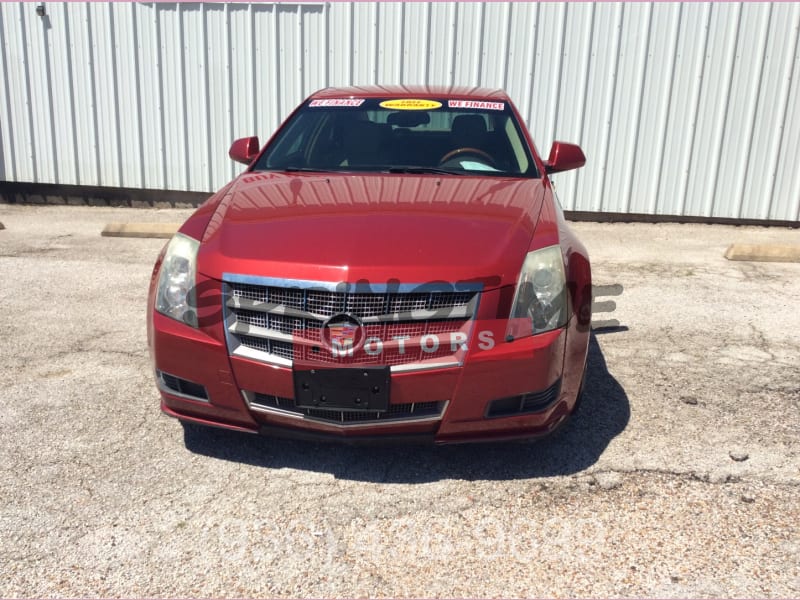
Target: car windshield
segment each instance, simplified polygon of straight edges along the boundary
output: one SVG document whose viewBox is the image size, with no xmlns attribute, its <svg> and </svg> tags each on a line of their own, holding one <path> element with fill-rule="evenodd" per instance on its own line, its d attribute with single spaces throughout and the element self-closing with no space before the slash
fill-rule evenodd
<svg viewBox="0 0 800 600">
<path fill-rule="evenodd" d="M 469 100 L 391 99 L 326 98 L 307 101 L 279 131 L 255 166 L 254 170 L 421 173 L 517 177 L 539 177 L 519 125 L 508 104 L 504 102 Z"/>
</svg>

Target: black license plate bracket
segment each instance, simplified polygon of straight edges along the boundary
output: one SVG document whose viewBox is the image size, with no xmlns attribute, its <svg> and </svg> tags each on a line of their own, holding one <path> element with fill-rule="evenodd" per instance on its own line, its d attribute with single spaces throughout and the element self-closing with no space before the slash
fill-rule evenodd
<svg viewBox="0 0 800 600">
<path fill-rule="evenodd" d="M 293 371 L 295 395 L 295 405 L 299 408 L 331 409 L 345 411 L 359 411 L 384 412 L 388 410 L 390 394 L 390 367 L 319 368 L 298 370 Z"/>
</svg>

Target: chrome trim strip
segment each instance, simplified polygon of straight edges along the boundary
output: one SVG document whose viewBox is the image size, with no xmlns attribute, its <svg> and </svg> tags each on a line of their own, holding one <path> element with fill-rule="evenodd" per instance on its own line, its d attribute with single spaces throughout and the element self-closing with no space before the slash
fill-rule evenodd
<svg viewBox="0 0 800 600">
<path fill-rule="evenodd" d="M 227 301 L 227 307 L 232 308 L 241 309 L 290 317 L 314 319 L 321 321 L 327 320 L 328 316 L 301 310 L 283 305 L 267 302 L 263 302 L 242 298 L 231 297 Z"/>
<path fill-rule="evenodd" d="M 274 366 L 283 367 L 291 369 L 293 365 L 293 361 L 285 358 L 246 346 L 240 344 L 230 355 L 252 360 Z M 418 371 L 424 371 L 442 368 L 449 368 L 462 367 L 463 361 L 448 361 L 446 362 L 417 362 L 391 366 L 389 370 L 393 373 L 406 373 Z M 337 363 L 320 363 L 320 367 L 337 368 Z M 353 367 L 366 366 L 370 365 L 359 365 Z"/>
<path fill-rule="evenodd" d="M 470 301 L 465 308 L 469 313 L 469 318 L 472 319 L 477 316 L 480 300 L 483 294 L 481 293 L 476 293 Z"/>
<path fill-rule="evenodd" d="M 315 289 L 321 291 L 328 291 L 350 293 L 422 293 L 441 292 L 445 293 L 456 292 L 481 292 L 485 289 L 482 283 L 470 282 L 459 282 L 443 285 L 439 283 L 401 283 L 369 284 L 341 282 L 331 282 L 235 274 L 224 272 L 222 278 L 226 282 L 276 287 L 306 289 Z"/>
<path fill-rule="evenodd" d="M 445 309 L 427 310 L 415 310 L 403 312 L 398 312 L 368 317 L 359 317 L 363 324 L 403 321 L 444 320 L 469 319 L 476 313 L 478 295 L 465 305 L 447 308 L 445 315 L 440 314 Z M 273 303 L 261 302 L 247 299 L 230 297 L 227 301 L 227 307 L 290 317 L 311 319 L 319 321 L 324 321 L 330 317 L 328 316 L 301 310 Z"/>
<path fill-rule="evenodd" d="M 450 368 L 462 366 L 462 363 L 458 361 L 450 361 L 444 362 L 429 363 L 425 362 L 419 363 L 410 363 L 391 366 L 389 370 L 393 373 L 397 373 L 429 370 L 441 368 Z"/>
<path fill-rule="evenodd" d="M 321 291 L 326 291 L 339 292 L 346 291 L 347 284 L 343 282 L 326 282 L 294 279 L 236 274 L 224 272 L 222 276 L 223 281 L 231 283 L 237 283 L 262 286 L 305 289 L 315 289 Z"/>
<path fill-rule="evenodd" d="M 228 307 L 227 299 L 231 297 L 231 290 L 230 285 L 222 281 L 221 288 L 223 300 L 222 304 L 224 328 L 223 329 L 229 355 L 234 355 L 242 346 L 239 341 L 229 330 L 230 326 L 237 321 L 235 313 Z"/>
<path fill-rule="evenodd" d="M 432 321 L 463 320 L 471 318 L 472 314 L 470 308 L 471 300 L 470 304 L 462 306 L 448 308 L 445 316 L 439 313 L 444 309 L 430 310 L 417 310 L 402 312 L 391 313 L 383 315 L 368 317 L 358 317 L 365 325 L 377 323 L 387 323 L 409 321 Z"/>
<path fill-rule="evenodd" d="M 235 334 L 284 342 L 294 343 L 295 339 L 292 335 L 285 334 L 279 331 L 245 323 L 237 322 L 228 327 L 228 331 Z"/>
<path fill-rule="evenodd" d="M 241 390 L 242 395 L 249 409 L 255 412 L 293 418 L 299 421 L 307 421 L 339 429 L 358 429 L 382 427 L 389 425 L 399 425 L 440 421 L 445 413 L 449 405 L 449 400 L 444 401 L 439 414 L 415 418 L 389 419 L 378 419 L 366 422 L 339 423 L 286 410 L 273 407 L 266 407 L 253 404 L 251 397 L 255 393 Z"/>
<path fill-rule="evenodd" d="M 291 343 L 297 346 L 319 346 L 321 342 L 318 340 L 313 340 L 305 338 L 292 336 L 273 329 L 269 329 L 254 325 L 238 322 L 228 327 L 228 331 L 232 333 L 261 339 L 265 339 Z M 401 342 L 396 340 L 382 342 L 384 350 L 394 350 L 400 348 Z M 406 343 L 409 341 L 416 342 L 425 336 L 413 336 L 405 338 Z M 461 329 L 455 329 L 450 333 L 461 332 Z M 258 352 L 264 352 L 257 350 L 250 348 Z"/>
<path fill-rule="evenodd" d="M 257 361 L 275 366 L 284 367 L 291 369 L 293 363 L 291 360 L 272 354 L 268 353 L 243 345 L 239 345 L 230 355 Z"/>
</svg>

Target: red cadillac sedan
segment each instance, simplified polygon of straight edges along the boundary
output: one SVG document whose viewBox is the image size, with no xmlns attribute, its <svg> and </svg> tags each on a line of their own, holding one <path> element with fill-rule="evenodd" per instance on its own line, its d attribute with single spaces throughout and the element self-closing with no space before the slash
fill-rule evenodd
<svg viewBox="0 0 800 600">
<path fill-rule="evenodd" d="M 148 340 L 163 411 L 181 421 L 269 435 L 360 442 L 398 440 L 450 443 L 535 437 L 549 434 L 574 411 L 582 389 L 591 319 L 591 274 L 587 251 L 567 226 L 548 174 L 582 166 L 586 160 L 579 146 L 555 141 L 547 160 L 541 159 L 515 106 L 503 91 L 471 88 L 355 87 L 326 89 L 313 94 L 292 113 L 262 149 L 256 136 L 234 141 L 229 156 L 249 167 L 197 209 L 162 251 L 154 266 L 148 298 Z"/>
</svg>

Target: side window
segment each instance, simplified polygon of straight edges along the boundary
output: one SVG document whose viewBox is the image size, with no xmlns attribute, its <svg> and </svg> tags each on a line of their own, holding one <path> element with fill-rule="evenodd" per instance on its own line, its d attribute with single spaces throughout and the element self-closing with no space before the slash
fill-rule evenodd
<svg viewBox="0 0 800 600">
<path fill-rule="evenodd" d="M 302 166 L 302 157 L 311 138 L 313 131 L 318 127 L 320 115 L 304 113 L 298 116 L 288 127 L 275 144 L 272 150 L 266 158 L 266 164 L 268 168 L 292 166 Z"/>
</svg>

